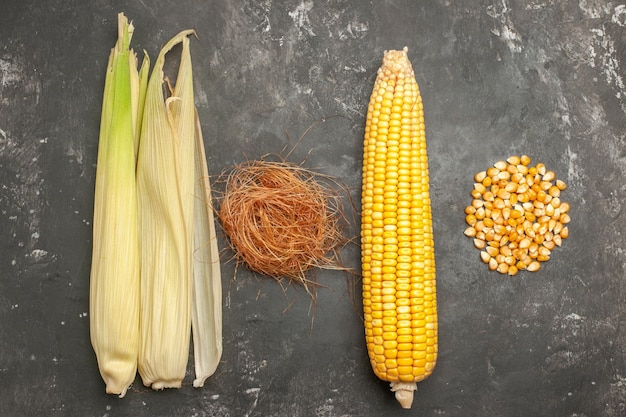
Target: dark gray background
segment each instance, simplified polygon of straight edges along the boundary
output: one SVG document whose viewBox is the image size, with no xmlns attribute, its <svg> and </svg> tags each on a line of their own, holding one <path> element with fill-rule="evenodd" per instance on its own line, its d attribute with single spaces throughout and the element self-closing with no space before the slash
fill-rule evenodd
<svg viewBox="0 0 626 417">
<path fill-rule="evenodd" d="M 12 0 L 3 2 L 0 25 L 0 415 L 5 416 L 533 416 L 626 416 L 626 283 L 624 278 L 626 237 L 626 129 L 626 8 L 617 2 L 536 0 L 330 1 L 199 1 Z M 279 285 L 235 266 L 221 236 L 224 295 L 224 356 L 217 372 L 202 390 L 191 388 L 192 367 L 182 389 L 154 393 L 137 381 L 124 399 L 106 395 L 89 340 L 87 311 L 94 179 L 104 68 L 116 35 L 116 14 L 122 10 L 137 26 L 132 46 L 155 57 L 161 45 L 180 30 L 195 27 L 200 38 L 192 41 L 196 97 L 204 133 L 210 173 L 215 178 L 234 164 L 280 150 L 312 128 L 288 159 L 337 178 L 359 200 L 362 136 L 368 97 L 384 50 L 408 46 L 425 105 L 436 245 L 441 352 L 435 373 L 420 385 L 411 411 L 401 411 L 385 384 L 373 377 L 364 348 L 358 279 L 339 272 L 318 271 L 321 288 L 314 309 L 305 291 Z M 561 197 L 572 204 L 570 236 L 540 272 L 509 277 L 488 271 L 462 230 L 474 173 L 509 155 L 523 153 L 543 162 L 570 186 Z M 358 249 L 354 243 L 341 253 L 346 266 L 359 268 Z M 347 233 L 355 237 L 359 228 L 354 225 Z"/>
</svg>

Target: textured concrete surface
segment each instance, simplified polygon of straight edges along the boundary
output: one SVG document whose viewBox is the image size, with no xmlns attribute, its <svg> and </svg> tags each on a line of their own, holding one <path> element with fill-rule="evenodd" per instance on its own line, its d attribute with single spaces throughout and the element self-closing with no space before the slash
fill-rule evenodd
<svg viewBox="0 0 626 417">
<path fill-rule="evenodd" d="M 0 416 L 479 416 L 483 417 L 524 416 L 616 417 L 626 415 L 626 235 L 626 135 L 626 6 L 620 2 L 536 0 L 392 1 L 320 0 L 144 1 L 11 0 L 4 3 L 0 21 Z M 280 150 L 310 129 L 289 160 L 334 176 L 349 186 L 354 198 L 359 199 L 361 141 L 367 100 L 384 50 L 408 47 L 425 103 L 436 245 L 440 323 L 440 357 L 434 374 L 420 385 L 411 411 L 400 411 L 386 385 L 375 378 L 366 359 L 359 308 L 358 280 L 338 272 L 318 271 L 317 278 L 324 285 L 313 308 L 306 293 L 290 286 L 285 292 L 275 283 L 234 266 L 223 238 L 224 356 L 217 372 L 202 390 L 191 388 L 191 372 L 181 390 L 152 393 L 137 380 L 124 400 L 106 395 L 89 341 L 87 315 L 94 177 L 104 68 L 116 35 L 116 14 L 123 10 L 135 23 L 134 47 L 155 56 L 165 41 L 182 29 L 195 28 L 200 39 L 192 41 L 196 93 L 212 177 L 234 164 Z M 573 205 L 569 238 L 540 272 L 507 277 L 488 271 L 462 230 L 474 173 L 507 156 L 522 153 L 544 163 L 570 185 L 562 197 Z M 346 265 L 358 268 L 358 250 L 353 244 L 342 253 Z"/>
</svg>

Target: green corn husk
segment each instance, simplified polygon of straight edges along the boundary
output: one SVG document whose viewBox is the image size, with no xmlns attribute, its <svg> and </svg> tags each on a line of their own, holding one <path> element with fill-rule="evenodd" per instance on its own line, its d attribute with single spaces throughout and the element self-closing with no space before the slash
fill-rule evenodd
<svg viewBox="0 0 626 417">
<path fill-rule="evenodd" d="M 121 12 L 118 16 L 118 39 L 110 54 L 106 73 L 99 139 L 94 204 L 92 261 L 90 279 L 90 337 L 101 375 L 106 385 L 106 392 L 123 397 L 136 376 L 139 345 L 139 325 L 140 257 L 137 227 L 136 166 L 136 145 L 142 114 L 141 96 L 145 93 L 146 77 L 149 66 L 149 58 L 145 58 L 138 73 L 136 56 L 129 47 L 134 27 Z"/>
</svg>

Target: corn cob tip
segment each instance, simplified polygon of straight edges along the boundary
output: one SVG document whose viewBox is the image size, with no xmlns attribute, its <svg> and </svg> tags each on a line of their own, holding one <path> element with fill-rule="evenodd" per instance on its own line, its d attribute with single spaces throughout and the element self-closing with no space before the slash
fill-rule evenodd
<svg viewBox="0 0 626 417">
<path fill-rule="evenodd" d="M 409 47 L 405 46 L 401 49 L 403 50 L 386 50 L 384 51 L 384 55 L 385 55 L 390 52 L 392 52 L 408 56 L 408 48 Z"/>
<path fill-rule="evenodd" d="M 410 383 L 402 382 L 391 382 L 391 391 L 395 393 L 395 397 L 397 401 L 398 401 L 402 408 L 406 409 L 410 409 L 413 401 L 414 393 L 417 389 L 417 386 L 415 382 Z"/>
<path fill-rule="evenodd" d="M 408 57 L 408 47 L 405 46 L 402 50 L 386 50 L 383 57 L 382 64 L 378 71 L 379 74 L 388 75 L 393 75 L 405 78 L 409 78 L 414 77 L 414 72 Z"/>
</svg>

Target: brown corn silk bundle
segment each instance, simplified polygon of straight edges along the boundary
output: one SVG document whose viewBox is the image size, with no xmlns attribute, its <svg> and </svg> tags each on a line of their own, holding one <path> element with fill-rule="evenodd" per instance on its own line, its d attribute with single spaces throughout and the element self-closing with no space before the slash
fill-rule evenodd
<svg viewBox="0 0 626 417">
<path fill-rule="evenodd" d="M 317 174 L 300 166 L 281 161 L 277 162 L 260 160 L 245 162 L 234 167 L 226 179 L 226 188 L 221 203 L 219 215 L 222 225 L 239 260 L 251 270 L 279 280 L 286 278 L 307 288 L 313 281 L 307 278 L 306 271 L 315 267 L 340 270 L 335 249 L 344 242 L 341 226 L 343 215 L 339 193 L 330 184 L 329 177 Z"/>
</svg>

